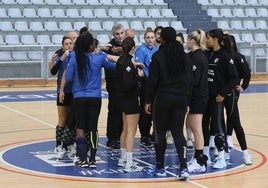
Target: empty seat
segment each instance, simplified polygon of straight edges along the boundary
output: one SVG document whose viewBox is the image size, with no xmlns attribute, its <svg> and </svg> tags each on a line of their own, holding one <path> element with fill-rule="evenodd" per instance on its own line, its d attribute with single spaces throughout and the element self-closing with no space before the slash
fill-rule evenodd
<svg viewBox="0 0 268 188">
<path fill-rule="evenodd" d="M 15 29 L 18 31 L 30 31 L 30 29 L 27 22 L 25 21 L 16 21 L 14 25 Z"/>
<path fill-rule="evenodd" d="M 255 41 L 258 42 L 267 42 L 267 39 L 265 33 L 256 33 L 255 36 Z"/>
<path fill-rule="evenodd" d="M 13 59 L 10 53 L 11 52 L 5 51 L 0 51 L 0 61 L 12 61 Z"/>
<path fill-rule="evenodd" d="M 232 28 L 240 30 L 244 30 L 243 26 L 241 22 L 242 21 L 236 20 L 231 20 L 231 23 L 230 24 Z"/>
<path fill-rule="evenodd" d="M 36 10 L 33 8 L 24 8 L 23 11 L 23 16 L 27 18 L 34 18 L 38 17 L 36 13 Z"/>
<path fill-rule="evenodd" d="M 139 37 L 139 39 L 140 43 L 144 43 L 145 42 L 144 38 L 144 34 L 140 34 Z"/>
<path fill-rule="evenodd" d="M 52 17 L 52 16 L 49 9 L 47 8 L 38 8 L 37 13 L 39 17 L 43 18 L 47 18 Z"/>
<path fill-rule="evenodd" d="M 233 15 L 236 17 L 246 17 L 246 16 L 243 9 L 241 8 L 234 8 L 233 11 Z"/>
<path fill-rule="evenodd" d="M 255 56 L 258 57 L 267 57 L 267 53 L 265 49 L 263 48 L 256 48 L 255 51 Z"/>
<path fill-rule="evenodd" d="M 171 21 L 170 26 L 174 28 L 176 30 L 182 32 L 186 32 L 187 30 L 188 29 L 184 28 L 181 21 Z"/>
<path fill-rule="evenodd" d="M 44 0 L 45 3 L 49 5 L 59 5 L 61 4 L 57 1 L 59 0 Z"/>
<path fill-rule="evenodd" d="M 259 0 L 259 2 L 261 5 L 268 6 L 268 1 L 266 0 Z"/>
<path fill-rule="evenodd" d="M 24 45 L 36 45 L 36 42 L 34 36 L 29 34 L 25 34 L 27 35 L 22 35 L 21 38 L 21 43 Z"/>
<path fill-rule="evenodd" d="M 126 2 L 130 5 L 140 5 L 140 4 L 139 0 L 127 0 Z"/>
<path fill-rule="evenodd" d="M 173 9 L 162 9 L 161 12 L 162 16 L 164 16 L 166 18 L 177 18 L 177 16 L 175 16 L 172 10 Z"/>
<path fill-rule="evenodd" d="M 8 16 L 5 8 L 0 8 L 0 18 L 7 18 Z"/>
<path fill-rule="evenodd" d="M 56 22 L 54 21 L 46 21 L 44 24 L 44 29 L 48 31 L 59 31 L 60 30 Z"/>
<path fill-rule="evenodd" d="M 46 3 L 42 0 L 31 0 L 32 4 L 35 5 L 42 5 Z"/>
<path fill-rule="evenodd" d="M 105 34 L 98 34 L 96 37 L 96 38 L 99 42 L 101 44 L 105 44 L 109 42 L 110 40 L 109 35 Z"/>
<path fill-rule="evenodd" d="M 103 29 L 107 31 L 111 31 L 113 26 L 114 26 L 114 21 L 103 21 L 102 25 Z"/>
<path fill-rule="evenodd" d="M 81 28 L 87 26 L 85 23 L 85 22 L 80 21 L 78 22 L 74 22 L 74 29 L 79 31 Z"/>
<path fill-rule="evenodd" d="M 210 0 L 210 3 L 213 5 L 218 5 L 216 6 L 224 5 L 224 3 L 220 0 Z"/>
<path fill-rule="evenodd" d="M 168 4 L 163 1 L 165 0 L 152 0 L 152 3 L 156 5 L 166 5 Z"/>
<path fill-rule="evenodd" d="M 258 16 L 262 17 L 266 17 L 267 19 L 268 15 L 268 11 L 267 8 L 258 8 L 257 11 Z"/>
<path fill-rule="evenodd" d="M 136 21 L 131 21 L 130 24 L 130 28 L 131 28 L 138 31 L 143 31 L 144 29 L 143 25 L 142 25 L 141 21 L 135 20 Z"/>
<path fill-rule="evenodd" d="M 253 8 L 246 8 L 245 11 L 245 15 L 248 17 L 258 17 L 258 16 L 255 9 Z"/>
<path fill-rule="evenodd" d="M 163 17 L 160 12 L 159 9 L 152 8 L 154 9 L 149 9 L 148 11 L 148 15 L 152 17 L 153 18 L 163 18 Z"/>
<path fill-rule="evenodd" d="M 103 29 L 99 21 L 90 21 L 89 20 L 88 25 L 89 30 L 96 31 L 102 31 Z"/>
<path fill-rule="evenodd" d="M 233 35 L 236 41 L 236 43 L 242 43 L 243 42 L 240 37 L 239 34 L 233 33 L 235 34 L 230 34 Z"/>
<path fill-rule="evenodd" d="M 49 35 L 37 35 L 37 43 L 40 45 L 51 45 L 52 43 L 50 39 Z"/>
<path fill-rule="evenodd" d="M 135 10 L 135 15 L 139 18 L 149 18 L 150 16 L 148 14 L 146 9 L 144 8 L 138 8 L 136 9 Z"/>
<path fill-rule="evenodd" d="M 52 16 L 56 18 L 66 18 L 66 17 L 65 13 L 63 9 L 52 9 Z"/>
<path fill-rule="evenodd" d="M 204 5 L 211 5 L 209 0 L 197 0 L 199 4 Z"/>
<path fill-rule="evenodd" d="M 229 18 L 234 17 L 234 16 L 229 8 L 224 8 L 220 9 L 220 14 L 221 16 Z"/>
<path fill-rule="evenodd" d="M 268 29 L 267 25 L 267 21 L 265 20 L 256 20 L 256 27 L 259 29 Z"/>
<path fill-rule="evenodd" d="M 126 1 L 124 0 L 113 0 L 113 3 L 116 5 L 127 5 Z"/>
<path fill-rule="evenodd" d="M 81 9 L 80 11 L 81 17 L 86 18 L 94 18 L 93 12 L 92 9 Z"/>
<path fill-rule="evenodd" d="M 253 20 L 244 20 L 243 23 L 243 25 L 245 29 L 254 30 L 256 29 L 256 27 Z"/>
<path fill-rule="evenodd" d="M 247 2 L 249 5 L 258 6 L 261 4 L 257 1 L 259 0 L 247 0 Z"/>
<path fill-rule="evenodd" d="M 61 45 L 63 37 L 64 37 L 64 35 L 56 34 L 54 36 L 53 34 L 51 40 L 53 44 L 57 45 Z"/>
<path fill-rule="evenodd" d="M 103 5 L 114 5 L 112 0 L 99 0 L 99 2 Z"/>
<path fill-rule="evenodd" d="M 222 29 L 223 30 L 231 30 L 232 29 L 229 24 L 228 21 L 222 20 L 224 21 L 218 21 L 217 23 L 218 27 Z"/>
<path fill-rule="evenodd" d="M 88 4 L 91 5 L 100 5 L 102 4 L 98 1 L 100 0 L 91 0 L 86 2 L 90 3 Z"/>
<path fill-rule="evenodd" d="M 0 31 L 14 31 L 14 29 L 12 23 L 9 21 L 1 21 L 0 24 Z"/>
<path fill-rule="evenodd" d="M 73 4 L 72 0 L 58 0 L 60 4 L 65 5 L 72 5 Z M 75 1 L 74 0 L 74 2 L 75 2 Z"/>
<path fill-rule="evenodd" d="M 25 5 L 30 4 L 32 3 L 28 0 L 16 0 L 17 4 L 21 5 Z"/>
<path fill-rule="evenodd" d="M 144 27 L 146 30 L 149 26 L 150 27 L 154 30 L 156 27 L 155 21 L 144 21 Z"/>
<path fill-rule="evenodd" d="M 2 35 L 0 35 L 0 45 L 5 45 L 7 43 L 5 43 Z M 0 57 L 1 57 L 1 56 L 0 55 Z"/>
<path fill-rule="evenodd" d="M 30 22 L 29 26 L 30 24 L 30 29 L 33 31 L 45 31 L 44 27 L 43 26 L 42 22 L 37 21 L 34 21 Z"/>
<path fill-rule="evenodd" d="M 255 41 L 251 33 L 242 33 L 241 36 L 241 40 L 248 43 L 251 43 L 255 42 Z"/>
<path fill-rule="evenodd" d="M 226 5 L 235 5 L 235 4 L 234 0 L 225 0 L 222 2 Z"/>
<path fill-rule="evenodd" d="M 21 43 L 18 35 L 9 34 L 11 35 L 6 35 L 5 38 L 5 43 L 8 45 L 20 45 Z"/>
<path fill-rule="evenodd" d="M 136 15 L 134 15 L 133 10 L 128 8 L 123 9 L 121 11 L 121 15 L 125 18 L 136 18 Z"/>
<path fill-rule="evenodd" d="M 87 5 L 87 1 L 86 3 L 85 0 L 77 0 L 73 1 L 74 4 L 79 5 Z"/>
<path fill-rule="evenodd" d="M 8 8 L 8 13 L 9 17 L 15 18 L 19 18 L 24 16 L 22 15 L 21 12 L 20 8 Z"/>
<path fill-rule="evenodd" d="M 115 8 L 112 8 L 108 9 L 108 15 L 112 18 L 121 18 L 122 16 L 119 9 Z"/>
<path fill-rule="evenodd" d="M 16 4 L 16 1 L 14 0 L 2 0 L 1 2 L 4 4 Z"/>
<path fill-rule="evenodd" d="M 159 26 L 166 27 L 170 26 L 168 21 L 158 21 L 157 24 Z"/>
<path fill-rule="evenodd" d="M 42 56 L 42 51 L 29 51 L 28 53 L 28 57 L 32 60 L 36 60 L 40 61 Z"/>
<path fill-rule="evenodd" d="M 67 9 L 66 12 L 66 16 L 70 18 L 80 18 L 80 17 L 79 13 L 77 9 Z"/>
<path fill-rule="evenodd" d="M 153 5 L 152 1 L 150 0 L 143 0 L 139 2 L 143 5 Z"/>
<path fill-rule="evenodd" d="M 208 8 L 207 10 L 207 14 L 213 17 L 217 17 L 215 18 L 221 17 L 221 16 L 218 11 L 218 9 L 214 8 Z"/>
<path fill-rule="evenodd" d="M 67 21 L 63 21 L 59 23 L 59 29 L 63 31 L 72 31 L 73 30 L 72 23 Z"/>
<path fill-rule="evenodd" d="M 94 9 L 94 16 L 97 18 L 109 18 L 109 17 L 106 12 L 106 10 L 101 8 L 96 8 L 98 9 Z"/>
<path fill-rule="evenodd" d="M 234 0 L 235 4 L 238 5 L 248 5 L 246 1 L 247 0 Z"/>
<path fill-rule="evenodd" d="M 29 60 L 28 56 L 26 51 L 14 51 L 13 53 L 12 51 L 12 56 L 14 60 L 19 61 L 24 61 Z"/>
<path fill-rule="evenodd" d="M 127 21 L 123 20 L 119 21 L 116 23 L 123 25 L 123 26 L 125 29 L 130 28 L 129 23 Z"/>
</svg>

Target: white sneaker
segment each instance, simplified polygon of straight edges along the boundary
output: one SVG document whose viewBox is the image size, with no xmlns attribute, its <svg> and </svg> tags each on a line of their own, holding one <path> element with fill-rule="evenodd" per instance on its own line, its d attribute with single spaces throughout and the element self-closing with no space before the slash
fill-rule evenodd
<svg viewBox="0 0 268 188">
<path fill-rule="evenodd" d="M 215 148 L 215 142 L 214 139 L 215 141 L 215 136 L 210 136 L 209 145 L 210 148 Z"/>
<path fill-rule="evenodd" d="M 67 146 L 68 151 L 67 152 L 67 156 L 72 159 L 73 159 L 76 154 L 76 145 L 74 144 L 72 145 Z"/>
<path fill-rule="evenodd" d="M 228 160 L 230 159 L 230 153 L 229 152 L 225 152 L 224 155 L 225 159 Z"/>
<path fill-rule="evenodd" d="M 138 166 L 134 163 L 130 164 L 132 165 L 127 165 L 126 163 L 124 170 L 123 168 L 124 172 L 139 172 L 143 170 L 143 167 Z"/>
<path fill-rule="evenodd" d="M 214 151 L 214 156 L 217 157 L 219 153 L 217 148 L 215 146 Z"/>
<path fill-rule="evenodd" d="M 211 163 L 210 151 L 208 146 L 205 146 L 203 150 L 203 154 L 207 156 L 208 160 L 207 159 L 207 163 L 209 166 L 212 162 Z"/>
<path fill-rule="evenodd" d="M 192 163 L 186 168 L 188 168 L 188 172 L 193 173 L 202 173 L 206 172 L 206 168 L 205 165 L 202 165 L 202 166 L 199 164 L 198 164 L 196 159 L 194 157 L 192 161 Z"/>
<path fill-rule="evenodd" d="M 191 139 L 187 139 L 187 148 L 193 148 L 194 147 L 193 142 Z"/>
<path fill-rule="evenodd" d="M 173 138 L 171 132 L 172 131 L 167 131 L 166 136 L 167 145 L 168 144 L 173 144 Z"/>
<path fill-rule="evenodd" d="M 243 160 L 245 165 L 252 165 L 253 163 L 252 156 L 251 158 L 250 154 L 246 153 L 248 154 L 243 154 Z"/>
<path fill-rule="evenodd" d="M 226 160 L 223 158 L 218 158 L 212 167 L 217 169 L 221 169 L 227 166 Z"/>
<path fill-rule="evenodd" d="M 60 145 L 56 147 L 54 151 L 56 154 L 55 158 L 56 156 L 56 159 L 62 159 L 66 156 L 67 152 L 64 148 L 60 147 L 62 146 Z"/>
<path fill-rule="evenodd" d="M 229 148 L 234 148 L 233 141 L 232 142 L 232 137 L 231 136 L 227 136 L 227 143 Z"/>
<path fill-rule="evenodd" d="M 117 166 L 122 167 L 124 167 L 126 163 L 126 159 L 124 158 L 120 158 L 118 161 Z"/>
</svg>

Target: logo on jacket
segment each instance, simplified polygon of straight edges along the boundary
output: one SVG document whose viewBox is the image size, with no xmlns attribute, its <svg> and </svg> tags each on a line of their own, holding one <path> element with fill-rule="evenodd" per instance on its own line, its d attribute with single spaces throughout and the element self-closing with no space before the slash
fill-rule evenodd
<svg viewBox="0 0 268 188">
<path fill-rule="evenodd" d="M 217 62 L 218 64 L 219 58 L 216 58 L 214 61 L 215 65 Z"/>
<path fill-rule="evenodd" d="M 127 66 L 126 69 L 127 72 L 130 72 L 132 70 L 131 67 Z"/>
<path fill-rule="evenodd" d="M 230 59 L 230 64 L 234 64 L 234 63 L 233 59 Z"/>
<path fill-rule="evenodd" d="M 196 65 L 193 65 L 193 68 L 192 68 L 194 72 L 197 68 Z"/>
</svg>

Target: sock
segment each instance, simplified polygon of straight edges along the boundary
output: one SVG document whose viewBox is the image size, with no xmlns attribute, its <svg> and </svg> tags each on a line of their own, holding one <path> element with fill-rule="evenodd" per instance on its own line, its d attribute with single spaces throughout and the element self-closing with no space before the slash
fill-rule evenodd
<svg viewBox="0 0 268 188">
<path fill-rule="evenodd" d="M 120 148 L 121 154 L 121 158 L 126 159 L 127 158 L 126 155 L 126 148 Z"/>
<path fill-rule="evenodd" d="M 64 131 L 64 127 L 61 127 L 57 125 L 56 130 L 56 147 L 62 144 L 62 136 Z"/>
<path fill-rule="evenodd" d="M 126 155 L 127 159 L 126 157 L 127 161 L 126 159 L 127 163 L 126 161 L 126 166 L 131 166 L 133 162 L 133 152 L 126 152 Z"/>
<path fill-rule="evenodd" d="M 207 156 L 207 157 L 210 162 L 210 150 L 209 146 L 205 146 L 203 150 L 203 154 Z"/>
</svg>

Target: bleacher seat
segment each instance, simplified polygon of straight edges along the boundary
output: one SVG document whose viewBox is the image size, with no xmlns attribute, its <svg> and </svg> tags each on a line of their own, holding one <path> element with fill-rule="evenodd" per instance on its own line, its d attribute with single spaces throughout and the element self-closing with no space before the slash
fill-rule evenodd
<svg viewBox="0 0 268 188">
<path fill-rule="evenodd" d="M 7 43 L 5 43 L 2 35 L 0 35 L 0 45 L 5 45 Z"/>
<path fill-rule="evenodd" d="M 103 5 L 114 5 L 112 0 L 99 0 L 99 2 Z"/>
<path fill-rule="evenodd" d="M 37 40 L 36 40 L 39 45 L 51 45 L 52 43 L 50 39 L 49 35 L 43 34 L 41 35 L 37 35 Z"/>
<path fill-rule="evenodd" d="M 19 8 L 8 8 L 8 16 L 12 18 L 19 18 L 23 17 L 22 12 L 21 14 L 21 9 Z"/>
<path fill-rule="evenodd" d="M 149 9 L 148 10 L 148 15 L 153 18 L 163 18 L 163 17 L 160 12 L 159 9 L 151 8 Z"/>
<path fill-rule="evenodd" d="M 59 5 L 61 4 L 57 1 L 59 0 L 44 0 L 44 2 L 48 5 Z"/>
<path fill-rule="evenodd" d="M 265 33 L 256 33 L 254 39 L 255 37 L 255 41 L 258 42 L 266 42 L 267 44 L 267 39 Z"/>
<path fill-rule="evenodd" d="M 248 17 L 258 17 L 257 13 L 256 12 L 255 8 L 246 8 L 245 11 L 245 15 Z"/>
<path fill-rule="evenodd" d="M 23 11 L 23 16 L 27 18 L 37 18 L 38 17 L 36 13 L 36 10 L 33 8 L 24 8 Z"/>
<path fill-rule="evenodd" d="M 80 21 L 78 22 L 74 22 L 73 28 L 78 31 L 83 27 L 88 26 L 84 23 L 86 22 Z"/>
<path fill-rule="evenodd" d="M 268 16 L 268 12 L 267 8 L 257 8 L 257 12 L 258 16 L 267 18 Z"/>
<path fill-rule="evenodd" d="M 165 3 L 164 0 L 152 0 L 152 3 L 155 5 L 167 5 L 166 1 Z"/>
<path fill-rule="evenodd" d="M 99 42 L 99 44 L 105 44 L 109 42 L 110 40 L 109 35 L 107 34 L 97 34 L 96 38 Z"/>
<path fill-rule="evenodd" d="M 51 14 L 49 8 L 38 8 L 37 13 L 39 17 L 44 18 L 49 18 L 53 16 Z"/>
<path fill-rule="evenodd" d="M 139 2 L 143 5 L 153 5 L 152 1 L 150 0 L 143 0 Z"/>
<path fill-rule="evenodd" d="M 139 39 L 140 43 L 144 43 L 145 42 L 144 38 L 144 34 L 140 34 L 139 37 Z"/>
<path fill-rule="evenodd" d="M 29 59 L 26 51 L 13 51 L 12 54 L 13 59 L 16 61 L 25 61 Z"/>
<path fill-rule="evenodd" d="M 111 8 L 109 9 L 108 10 L 108 16 L 110 16 L 112 18 L 121 18 L 122 16 L 119 9 L 117 8 Z"/>
<path fill-rule="evenodd" d="M 138 8 L 136 9 L 135 10 L 135 15 L 139 18 L 149 18 L 150 16 L 148 14 L 146 9 L 144 8 Z"/>
<path fill-rule="evenodd" d="M 251 43 L 255 42 L 255 41 L 251 33 L 242 33 L 241 36 L 241 40 L 248 43 Z"/>
<path fill-rule="evenodd" d="M 41 21 L 34 21 L 30 22 L 29 26 L 30 26 L 31 31 L 45 31 L 45 30 Z"/>
<path fill-rule="evenodd" d="M 72 23 L 67 21 L 61 21 L 59 24 L 59 28 L 60 30 L 68 32 L 68 31 L 72 31 L 73 29 Z"/>
<path fill-rule="evenodd" d="M 31 60 L 36 60 L 40 61 L 42 56 L 42 52 L 40 51 L 30 51 L 29 50 L 28 55 Z"/>
<path fill-rule="evenodd" d="M 143 31 L 144 29 L 144 28 L 141 21 L 137 20 L 133 20 L 135 21 L 131 21 L 130 24 L 130 28 L 131 28 L 138 31 Z"/>
<path fill-rule="evenodd" d="M 94 9 L 94 16 L 97 18 L 109 18 L 109 16 L 107 14 L 105 9 L 103 8 L 96 8 L 98 9 Z"/>
<path fill-rule="evenodd" d="M 52 13 L 51 13 L 53 17 L 58 18 L 66 18 L 67 16 L 65 14 L 64 9 L 58 8 L 54 8 L 56 9 L 52 9 Z"/>
<path fill-rule="evenodd" d="M 116 5 L 127 5 L 126 1 L 124 0 L 113 0 L 113 3 Z"/>
<path fill-rule="evenodd" d="M 54 35 L 52 35 L 51 42 L 56 45 L 61 45 L 63 37 L 64 37 L 64 35 L 60 35 L 56 34 Z"/>
<path fill-rule="evenodd" d="M 122 20 L 121 20 L 116 23 L 123 25 L 124 29 L 130 28 L 128 21 Z"/>
<path fill-rule="evenodd" d="M 256 27 L 253 20 L 244 20 L 243 23 L 243 27 L 246 29 L 252 30 L 256 30 Z"/>
<path fill-rule="evenodd" d="M 211 5 L 209 0 L 197 0 L 199 4 L 204 5 Z"/>
<path fill-rule="evenodd" d="M 10 35 L 6 35 L 5 38 L 5 43 L 8 45 L 20 45 L 21 43 L 18 35 L 14 34 L 8 34 Z"/>
<path fill-rule="evenodd" d="M 55 21 L 46 21 L 44 24 L 44 29 L 48 31 L 60 31 L 60 29 Z"/>
<path fill-rule="evenodd" d="M 235 5 L 234 0 L 224 0 L 223 2 L 224 4 L 229 6 L 230 5 Z"/>
<path fill-rule="evenodd" d="M 147 29 L 149 27 L 151 27 L 153 31 L 156 27 L 155 21 L 149 21 L 151 20 L 147 21 L 144 21 L 144 28 Z"/>
<path fill-rule="evenodd" d="M 35 5 L 42 5 L 46 3 L 42 0 L 31 0 L 32 4 Z"/>
<path fill-rule="evenodd" d="M 268 6 L 268 1 L 266 0 L 259 0 L 259 2 L 261 5 Z"/>
<path fill-rule="evenodd" d="M 244 41 L 242 41 L 240 36 L 238 35 L 240 34 L 232 33 L 230 34 L 233 35 L 235 37 L 236 43 L 242 43 Z"/>
<path fill-rule="evenodd" d="M 58 0 L 59 3 L 63 5 L 73 5 L 73 4 L 72 0 Z M 75 1 L 74 0 L 74 2 L 75 2 Z"/>
<path fill-rule="evenodd" d="M 210 0 L 210 4 L 220 6 L 225 4 L 221 1 L 223 0 Z"/>
<path fill-rule="evenodd" d="M 139 0 L 127 0 L 126 2 L 130 5 L 140 5 L 140 4 Z"/>
<path fill-rule="evenodd" d="M 81 9 L 80 12 L 82 18 L 94 18 L 93 12 L 92 9 Z"/>
<path fill-rule="evenodd" d="M 84 1 L 86 0 L 76 0 L 72 2 L 76 5 L 86 5 L 88 4 Z"/>
<path fill-rule="evenodd" d="M 13 59 L 9 51 L 0 51 L 0 60 L 3 61 L 12 61 Z"/>
<path fill-rule="evenodd" d="M 103 29 L 99 21 L 90 21 L 89 20 L 88 25 L 89 30 L 96 31 L 102 31 Z"/>
<path fill-rule="evenodd" d="M 158 21 L 157 24 L 159 26 L 166 27 L 170 26 L 169 22 L 167 21 Z"/>
<path fill-rule="evenodd" d="M 220 11 L 220 15 L 227 18 L 231 18 L 234 17 L 234 16 L 229 8 L 221 8 Z"/>
<path fill-rule="evenodd" d="M 16 4 L 16 1 L 14 0 L 2 0 L 2 3 L 5 4 Z"/>
<path fill-rule="evenodd" d="M 90 5 L 100 5 L 102 4 L 98 1 L 100 0 L 91 0 L 87 1 L 89 4 Z"/>
<path fill-rule="evenodd" d="M 180 21 L 171 21 L 170 26 L 174 28 L 176 28 L 174 29 L 180 32 L 184 32 L 183 33 L 187 31 L 187 29 L 183 27 L 182 22 Z"/>
<path fill-rule="evenodd" d="M 6 9 L 4 8 L 0 8 L 0 18 L 5 18 L 9 17 L 7 14 Z"/>
<path fill-rule="evenodd" d="M 230 28 L 229 22 L 224 20 L 220 21 L 217 22 L 219 28 L 221 28 L 223 30 L 231 30 L 232 28 L 231 26 Z"/>
<path fill-rule="evenodd" d="M 230 25 L 233 29 L 242 30 L 244 30 L 244 28 L 241 21 L 239 20 L 231 20 Z"/>
<path fill-rule="evenodd" d="M 110 32 L 112 29 L 112 28 L 114 25 L 115 24 L 114 21 L 103 21 L 102 24 L 103 29 Z"/>
<path fill-rule="evenodd" d="M 80 17 L 79 13 L 77 9 L 67 9 L 66 12 L 66 16 L 69 18 L 80 18 Z"/>
<path fill-rule="evenodd" d="M 234 8 L 233 10 L 233 14 L 235 17 L 239 17 L 239 18 L 243 17 L 247 17 L 246 16 L 243 9 L 241 8 Z"/>
<path fill-rule="evenodd" d="M 12 25 L 11 21 L 1 21 L 0 24 L 0 31 L 14 31 L 13 25 Z"/>
<path fill-rule="evenodd" d="M 136 18 L 136 15 L 134 15 L 133 10 L 130 8 L 123 8 L 125 9 L 121 9 L 121 15 L 125 18 Z"/>
<path fill-rule="evenodd" d="M 255 51 L 255 56 L 258 57 L 267 57 L 267 53 L 265 49 L 261 48 L 256 48 Z"/>
<path fill-rule="evenodd" d="M 218 9 L 214 8 L 208 8 L 207 11 L 208 15 L 209 15 L 216 18 L 223 17 L 219 14 Z"/>
<path fill-rule="evenodd" d="M 24 5 L 31 4 L 31 1 L 29 0 L 16 0 L 16 3 L 20 5 Z"/>
<path fill-rule="evenodd" d="M 248 5 L 246 1 L 247 0 L 234 0 L 235 4 L 237 5 L 241 5 L 245 6 Z"/>
<path fill-rule="evenodd" d="M 167 9 L 165 8 L 161 10 L 161 15 L 165 17 L 166 18 L 177 18 L 177 16 L 175 16 L 172 10 L 173 9 Z"/>
<path fill-rule="evenodd" d="M 15 30 L 18 31 L 30 31 L 30 29 L 27 22 L 25 21 L 16 21 L 14 25 Z"/>
<path fill-rule="evenodd" d="M 247 0 L 247 2 L 249 5 L 258 6 L 261 4 L 257 1 L 259 0 Z"/>
<path fill-rule="evenodd" d="M 24 45 L 36 45 L 36 42 L 34 36 L 30 34 L 24 34 L 26 35 L 22 35 L 21 38 L 21 43 Z"/>
<path fill-rule="evenodd" d="M 256 20 L 256 27 L 259 29 L 263 29 L 267 30 L 268 29 L 267 20 Z"/>
</svg>

